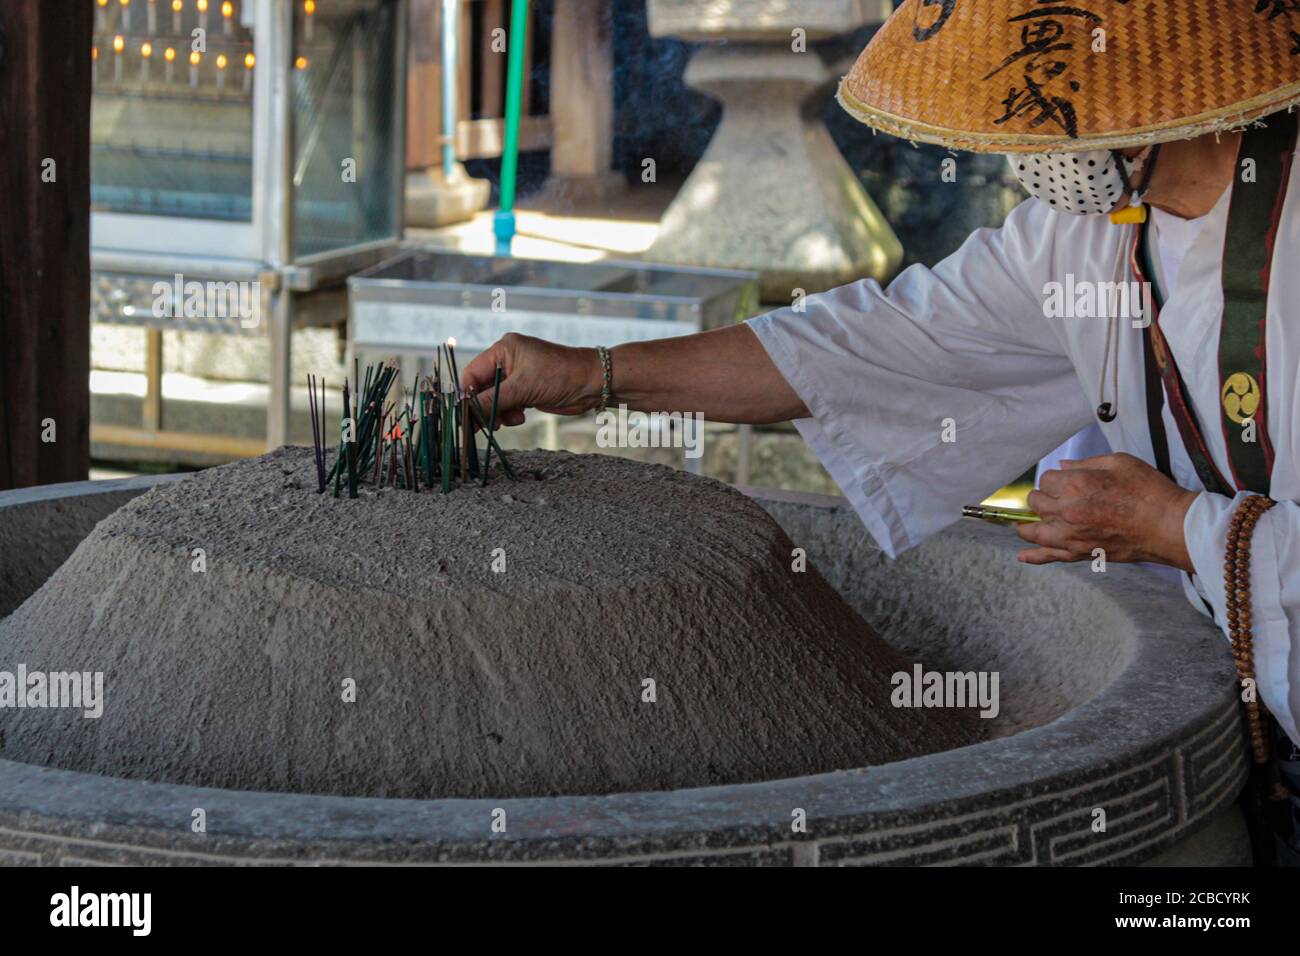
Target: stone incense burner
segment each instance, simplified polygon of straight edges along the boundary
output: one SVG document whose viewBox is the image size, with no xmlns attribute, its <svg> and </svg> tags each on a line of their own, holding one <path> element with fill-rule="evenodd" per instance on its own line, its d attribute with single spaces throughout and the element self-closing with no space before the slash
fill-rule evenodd
<svg viewBox="0 0 1300 956">
<path fill-rule="evenodd" d="M 845 602 L 906 658 L 935 669 L 998 673 L 1001 695 L 997 716 L 980 722 L 978 742 L 890 762 L 702 786 L 660 786 L 573 795 L 478 795 L 427 799 L 199 785 L 166 780 L 177 768 L 88 772 L 6 758 L 17 746 L 0 749 L 0 863 L 59 865 L 67 863 L 659 863 L 724 865 L 975 864 L 1247 863 L 1248 845 L 1234 802 L 1246 780 L 1247 759 L 1230 658 L 1220 634 L 1179 596 L 1141 569 L 1116 566 L 1096 575 L 1085 566 L 1032 568 L 1015 563 L 1016 539 L 999 528 L 960 525 L 893 563 L 881 556 L 851 511 L 833 498 L 752 492 Z M 149 489 L 191 479 L 171 477 L 62 485 L 0 494 L 0 620 L 10 615 L 46 582 L 102 520 Z M 0 646 L 0 670 L 15 665 Z M 0 729 L 13 719 L 0 710 Z"/>
</svg>

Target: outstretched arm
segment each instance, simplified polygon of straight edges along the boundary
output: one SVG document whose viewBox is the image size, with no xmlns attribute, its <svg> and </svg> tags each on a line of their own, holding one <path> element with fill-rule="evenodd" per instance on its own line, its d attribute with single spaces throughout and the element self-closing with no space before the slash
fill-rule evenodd
<svg viewBox="0 0 1300 956">
<path fill-rule="evenodd" d="M 621 345 L 612 349 L 612 405 L 626 404 L 631 410 L 701 413 L 710 421 L 749 424 L 770 423 L 808 417 L 808 410 L 769 357 L 752 330 L 745 324 L 697 334 Z M 461 386 L 479 393 L 482 406 L 489 409 L 496 366 L 504 370 L 497 419 L 507 425 L 522 424 L 527 407 L 559 414 L 580 414 L 597 407 L 602 393 L 603 372 L 596 349 L 567 347 L 511 332 L 474 359 L 462 374 Z"/>
</svg>

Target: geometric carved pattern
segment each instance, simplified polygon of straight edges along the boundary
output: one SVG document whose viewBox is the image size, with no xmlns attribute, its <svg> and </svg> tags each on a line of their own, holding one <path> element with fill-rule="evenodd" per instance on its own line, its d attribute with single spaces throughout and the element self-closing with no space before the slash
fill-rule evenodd
<svg viewBox="0 0 1300 956">
<path fill-rule="evenodd" d="M 1242 736 L 1240 712 L 1235 702 L 1215 721 L 1175 750 L 1152 761 L 1060 791 L 974 814 L 972 820 L 944 820 L 918 827 L 819 843 L 819 865 L 887 865 L 898 861 L 907 864 L 1084 865 L 1119 864 L 1141 860 L 1177 841 L 1238 797 L 1248 774 L 1247 752 Z M 1105 832 L 1092 831 L 1095 807 L 1106 811 Z"/>
</svg>

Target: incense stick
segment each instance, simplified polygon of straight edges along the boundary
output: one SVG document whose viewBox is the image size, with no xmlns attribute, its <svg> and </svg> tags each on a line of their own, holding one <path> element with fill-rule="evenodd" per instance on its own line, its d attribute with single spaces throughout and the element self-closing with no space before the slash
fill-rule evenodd
<svg viewBox="0 0 1300 956">
<path fill-rule="evenodd" d="M 346 466 L 348 486 L 348 498 L 353 499 L 358 498 L 357 485 L 356 446 L 356 403 L 350 393 L 348 383 L 345 378 L 343 386 L 343 402 L 345 415 L 341 428 L 341 434 L 343 439 L 346 458 Z M 352 418 L 348 418 L 348 411 L 352 411 Z"/>
<path fill-rule="evenodd" d="M 462 394 L 459 404 L 462 424 L 460 439 L 461 477 L 462 483 L 467 483 L 477 478 L 477 468 L 474 435 L 474 429 L 468 410 L 468 404 L 473 400 L 472 392 L 466 390 Z"/>
<path fill-rule="evenodd" d="M 433 393 L 427 389 L 421 395 L 422 420 L 421 435 L 424 462 L 425 484 L 426 489 L 432 489 L 434 485 L 434 455 L 437 433 L 432 411 Z M 431 385 L 434 383 L 426 379 L 426 384 Z"/>
<path fill-rule="evenodd" d="M 459 400 L 461 392 L 459 381 L 459 374 L 457 365 L 455 359 L 454 348 L 455 342 L 454 338 L 448 340 L 446 345 L 449 357 L 449 362 L 453 378 L 453 384 L 456 396 Z"/>
<path fill-rule="evenodd" d="M 500 460 L 503 469 L 511 480 L 515 480 L 515 476 L 503 449 L 492 432 L 487 431 L 490 446 L 495 449 Z M 469 406 L 471 411 L 480 427 L 483 428 L 484 424 L 482 418 L 477 409 L 477 404 L 474 403 Z"/>
<path fill-rule="evenodd" d="M 317 395 L 314 376 L 309 374 L 308 381 L 313 443 L 313 458 L 317 475 L 318 493 L 323 493 L 326 488 L 324 437 L 323 407 L 318 407 Z M 322 381 L 322 403 L 324 385 Z"/>
<path fill-rule="evenodd" d="M 440 398 L 442 425 L 442 462 L 441 466 L 442 492 L 447 494 L 450 490 L 452 465 L 452 445 L 454 438 L 454 413 L 453 409 L 454 395 L 449 392 L 444 392 Z"/>
<path fill-rule="evenodd" d="M 485 457 L 482 479 L 482 486 L 486 487 L 488 481 L 490 464 L 493 445 L 491 438 L 495 431 L 495 426 L 502 373 L 502 367 L 498 364 L 495 369 L 493 399 L 491 409 L 491 415 L 488 428 L 489 439 Z"/>
</svg>

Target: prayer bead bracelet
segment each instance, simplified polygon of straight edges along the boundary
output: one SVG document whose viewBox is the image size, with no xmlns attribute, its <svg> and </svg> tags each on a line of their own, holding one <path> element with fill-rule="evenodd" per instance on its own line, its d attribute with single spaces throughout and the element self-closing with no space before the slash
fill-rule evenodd
<svg viewBox="0 0 1300 956">
<path fill-rule="evenodd" d="M 1244 702 L 1253 757 L 1256 764 L 1267 764 L 1270 758 L 1270 746 L 1263 723 L 1255 673 L 1252 628 L 1250 569 L 1250 555 L 1251 539 L 1260 517 L 1277 503 L 1265 496 L 1253 495 L 1243 500 L 1232 517 L 1225 550 L 1224 580 L 1228 626 L 1233 656 L 1239 679 L 1244 685 L 1248 680 L 1252 686 L 1252 699 Z M 1282 784 L 1275 782 L 1269 794 L 1271 799 L 1279 800 L 1288 798 L 1288 792 Z"/>
</svg>

